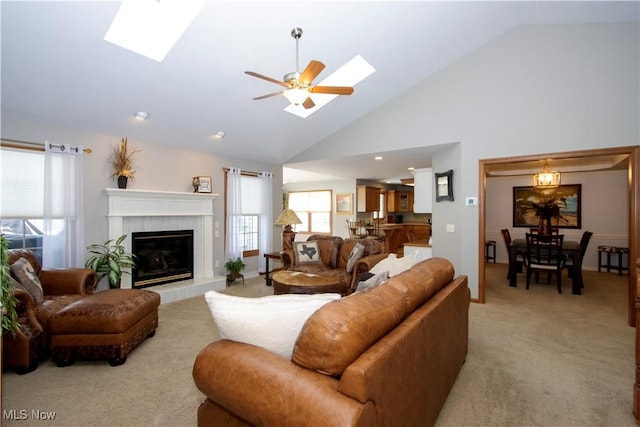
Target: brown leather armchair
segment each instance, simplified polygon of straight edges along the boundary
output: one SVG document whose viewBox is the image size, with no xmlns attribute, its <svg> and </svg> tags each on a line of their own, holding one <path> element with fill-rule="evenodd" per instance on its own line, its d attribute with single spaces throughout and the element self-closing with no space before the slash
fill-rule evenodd
<svg viewBox="0 0 640 427">
<path fill-rule="evenodd" d="M 11 291 L 17 300 L 18 321 L 21 327 L 13 334 L 4 332 L 2 338 L 2 369 L 13 368 L 20 374 L 28 373 L 37 368 L 39 362 L 48 351 L 48 337 L 46 327 L 50 316 L 70 304 L 85 296 L 93 293 L 97 285 L 97 275 L 93 270 L 84 268 L 56 269 L 43 269 L 34 254 L 28 250 L 18 249 L 12 249 L 7 252 L 9 266 L 21 258 L 26 258 L 33 267 L 40 280 L 44 295 L 44 301 L 40 304 L 36 303 L 27 291 L 19 289 Z"/>
</svg>

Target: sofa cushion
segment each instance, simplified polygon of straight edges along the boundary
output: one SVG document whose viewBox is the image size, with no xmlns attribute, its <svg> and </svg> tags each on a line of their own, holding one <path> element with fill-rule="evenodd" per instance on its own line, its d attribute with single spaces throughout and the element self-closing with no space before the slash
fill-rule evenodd
<svg viewBox="0 0 640 427">
<path fill-rule="evenodd" d="M 335 268 L 339 267 L 338 262 L 338 256 L 343 244 L 343 238 L 338 236 L 318 235 L 310 235 L 307 241 L 317 241 L 320 253 L 321 262 L 331 268 Z"/>
<path fill-rule="evenodd" d="M 205 298 L 222 338 L 259 346 L 290 359 L 296 338 L 308 317 L 326 303 L 341 298 L 340 294 L 334 293 L 307 295 L 274 295 L 258 298 L 246 298 L 227 295 L 214 291 L 205 292 Z"/>
<path fill-rule="evenodd" d="M 354 246 L 358 243 L 364 246 L 364 251 L 362 256 L 365 257 L 374 254 L 383 252 L 384 248 L 383 244 L 375 239 L 360 238 L 362 239 L 345 239 L 342 244 L 337 259 L 337 268 L 346 268 L 348 263 L 350 254 Z"/>
<path fill-rule="evenodd" d="M 295 261 L 296 265 L 311 264 L 321 264 L 320 251 L 317 242 L 313 241 L 306 241 L 304 242 L 294 242 L 293 246 L 294 246 Z"/>
<path fill-rule="evenodd" d="M 11 265 L 11 272 L 17 280 L 23 289 L 25 289 L 32 297 L 37 304 L 42 304 L 44 292 L 39 278 L 30 262 L 25 258 L 20 258 Z"/>
<path fill-rule="evenodd" d="M 362 292 L 356 293 L 326 305 L 312 315 L 304 325 L 297 339 L 291 361 L 301 366 L 324 374 L 338 376 L 369 347 L 381 337 L 403 320 L 406 314 L 405 293 L 395 288 L 383 285 Z"/>
</svg>

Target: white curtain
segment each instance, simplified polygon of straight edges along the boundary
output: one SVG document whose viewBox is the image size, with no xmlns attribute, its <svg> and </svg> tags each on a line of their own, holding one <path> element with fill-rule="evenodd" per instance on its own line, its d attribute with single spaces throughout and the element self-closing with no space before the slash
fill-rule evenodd
<svg viewBox="0 0 640 427">
<path fill-rule="evenodd" d="M 43 267 L 52 268 L 66 268 L 83 267 L 85 258 L 83 196 L 83 148 L 64 145 L 57 145 L 45 142 L 44 207 Z"/>
<path fill-rule="evenodd" d="M 231 259 L 234 260 L 239 257 L 243 258 L 242 238 L 242 219 L 241 186 L 241 170 L 238 168 L 230 168 L 227 174 L 227 214 L 226 251 L 226 255 L 225 260 Z"/>
<path fill-rule="evenodd" d="M 273 238 L 272 199 L 272 180 L 273 174 L 268 172 L 262 172 L 258 174 L 260 188 L 259 193 L 260 200 L 259 207 L 259 259 L 258 264 L 259 272 L 266 272 L 266 261 L 265 257 L 261 255 L 272 251 Z"/>
</svg>

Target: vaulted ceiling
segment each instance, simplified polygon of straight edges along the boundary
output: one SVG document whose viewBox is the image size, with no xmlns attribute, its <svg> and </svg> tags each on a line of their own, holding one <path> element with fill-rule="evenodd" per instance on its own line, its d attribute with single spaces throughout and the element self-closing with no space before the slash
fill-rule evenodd
<svg viewBox="0 0 640 427">
<path fill-rule="evenodd" d="M 109 43 L 103 39 L 120 6 L 120 2 L 2 1 L 1 6 L 2 114 L 68 127 L 238 157 L 282 164 L 360 117 L 511 28 L 525 24 L 638 21 L 638 2 L 437 2 L 359 1 L 331 2 L 209 1 L 161 63 Z M 327 66 L 316 81 L 320 81 L 358 54 L 364 57 L 377 71 L 356 86 L 354 95 L 338 97 L 306 119 L 284 112 L 288 102 L 281 96 L 255 101 L 251 98 L 279 90 L 277 85 L 245 75 L 247 69 L 278 79 L 296 70 L 295 42 L 289 34 L 296 25 L 305 31 L 300 43 L 300 66 L 315 58 Z M 388 170 L 378 169 L 378 174 L 405 174 L 409 159 L 416 159 L 416 152 L 389 154 L 394 166 Z M 310 170 L 331 175 L 339 165 L 335 161 L 310 165 Z M 134 120 L 134 113 L 141 110 L 150 113 L 147 121 Z M 425 149 L 423 164 L 411 164 L 415 167 L 429 167 L 430 153 Z M 214 140 L 213 133 L 223 130 L 226 138 Z M 369 161 L 369 155 L 349 162 Z"/>
</svg>

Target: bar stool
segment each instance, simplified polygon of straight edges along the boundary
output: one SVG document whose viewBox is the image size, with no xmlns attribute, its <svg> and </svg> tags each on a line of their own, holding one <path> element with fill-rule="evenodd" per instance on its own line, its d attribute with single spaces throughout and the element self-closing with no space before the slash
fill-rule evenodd
<svg viewBox="0 0 640 427">
<path fill-rule="evenodd" d="M 490 240 L 485 242 L 485 262 L 489 262 L 491 259 L 495 265 L 496 261 L 496 241 Z"/>
<path fill-rule="evenodd" d="M 624 270 L 628 271 L 628 260 L 626 268 L 623 265 L 623 259 L 626 255 L 627 259 L 628 257 L 629 248 L 612 246 L 602 245 L 604 246 L 598 246 L 598 272 L 601 272 L 601 267 L 606 267 L 609 273 L 611 269 L 618 270 L 618 275 L 621 276 Z M 612 265 L 611 260 L 611 254 L 616 254 L 617 256 L 618 265 Z M 607 259 L 606 264 L 602 264 L 602 255 L 605 254 Z"/>
</svg>

